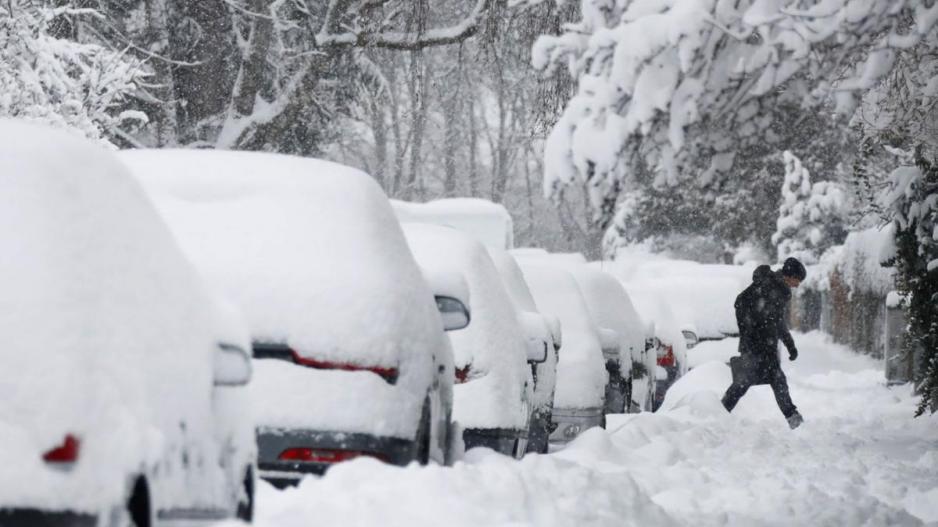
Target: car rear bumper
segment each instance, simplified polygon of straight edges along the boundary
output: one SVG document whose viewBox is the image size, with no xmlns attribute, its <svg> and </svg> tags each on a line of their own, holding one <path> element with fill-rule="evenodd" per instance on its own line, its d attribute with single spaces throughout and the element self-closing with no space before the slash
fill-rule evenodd
<svg viewBox="0 0 938 527">
<path fill-rule="evenodd" d="M 362 456 L 373 457 L 394 465 L 405 465 L 416 459 L 417 450 L 415 441 L 404 439 L 349 433 L 279 428 L 258 428 L 257 433 L 258 457 L 258 476 L 278 487 L 294 485 L 307 474 L 322 475 L 333 463 L 300 462 L 279 460 L 280 454 L 289 448 L 305 448 L 350 451 L 361 453 Z"/>
<path fill-rule="evenodd" d="M 593 427 L 604 427 L 604 414 L 602 408 L 571 409 L 567 408 L 554 408 L 552 416 L 552 420 L 556 427 L 549 437 L 550 443 L 565 443 L 570 441 L 586 430 Z"/>
<path fill-rule="evenodd" d="M 47 511 L 35 509 L 13 508 L 9 509 L 0 509 L 0 527 L 94 527 L 98 519 L 95 515 L 68 511 Z"/>
<path fill-rule="evenodd" d="M 657 410 L 663 402 L 668 389 L 678 378 L 679 369 L 676 365 L 669 367 L 664 367 L 667 373 L 667 379 L 657 380 L 655 394 L 654 409 Z"/>
<path fill-rule="evenodd" d="M 526 448 L 528 431 L 524 430 L 502 429 L 474 428 L 464 429 L 463 436 L 466 450 L 476 447 L 484 447 L 489 448 L 505 455 L 512 456 L 516 454 L 516 444 L 520 439 Z"/>
</svg>

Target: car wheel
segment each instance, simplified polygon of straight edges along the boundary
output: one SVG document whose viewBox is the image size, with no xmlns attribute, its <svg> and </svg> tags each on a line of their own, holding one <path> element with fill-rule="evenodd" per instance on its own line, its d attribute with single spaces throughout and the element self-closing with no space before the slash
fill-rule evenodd
<svg viewBox="0 0 938 527">
<path fill-rule="evenodd" d="M 126 504 L 126 511 L 130 526 L 135 527 L 152 527 L 153 523 L 151 500 L 148 485 L 144 477 L 138 477 L 134 484 L 129 498 Z"/>
<path fill-rule="evenodd" d="M 243 484 L 244 496 L 244 500 L 238 502 L 236 514 L 237 519 L 247 523 L 252 523 L 254 512 L 254 501 L 255 493 L 254 476 L 251 467 L 248 467 L 245 472 L 245 476 Z"/>
<path fill-rule="evenodd" d="M 422 465 L 428 464 L 430 459 L 431 441 L 430 420 L 431 420 L 429 399 L 424 404 L 420 423 L 416 437 L 417 444 L 416 447 L 416 460 Z"/>
</svg>

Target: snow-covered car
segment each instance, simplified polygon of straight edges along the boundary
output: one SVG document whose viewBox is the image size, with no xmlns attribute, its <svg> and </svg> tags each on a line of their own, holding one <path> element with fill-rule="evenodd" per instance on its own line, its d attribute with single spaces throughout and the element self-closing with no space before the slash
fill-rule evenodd
<svg viewBox="0 0 938 527">
<path fill-rule="evenodd" d="M 641 366 L 634 368 L 633 353 L 643 365 L 647 355 L 644 344 L 645 333 L 627 295 L 615 278 L 601 270 L 588 265 L 585 257 L 580 253 L 554 253 L 521 249 L 513 252 L 522 261 L 554 266 L 569 271 L 577 281 L 598 331 L 598 335 L 605 359 L 610 381 L 606 384 L 605 413 L 624 413 L 632 409 L 633 373 L 640 375 L 647 370 Z M 647 376 L 641 376 L 639 386 L 647 391 L 654 388 L 645 380 Z M 641 393 L 638 399 L 646 399 Z"/>
<path fill-rule="evenodd" d="M 714 264 L 703 264 L 690 261 L 666 259 L 660 256 L 646 253 L 631 254 L 627 252 L 620 252 L 616 261 L 593 264 L 614 275 L 626 284 L 635 284 L 648 289 L 654 289 L 660 297 L 666 298 L 682 331 L 694 334 L 698 341 L 718 340 L 738 334 L 733 306 L 736 296 L 750 283 L 754 265 L 738 266 Z M 693 344 L 693 338 L 688 333 L 688 341 Z"/>
<path fill-rule="evenodd" d="M 111 152 L 69 133 L 19 121 L 1 120 L 0 125 L 0 244 L 0 334 L 4 342 L 0 355 L 0 525 L 152 525 L 158 520 L 252 518 L 255 446 L 250 412 L 244 410 L 251 370 L 248 337 L 238 320 L 210 290 L 182 253 L 143 190 Z"/>
<path fill-rule="evenodd" d="M 688 368 L 687 353 L 687 338 L 681 329 L 667 299 L 661 295 L 660 290 L 655 287 L 644 287 L 638 283 L 625 284 L 627 291 L 643 321 L 650 330 L 649 349 L 653 349 L 656 356 L 655 379 L 656 377 L 655 395 L 651 410 L 656 410 L 663 401 L 667 391 L 674 382 L 686 373 Z"/>
<path fill-rule="evenodd" d="M 552 420 L 557 427 L 550 436 L 550 442 L 563 443 L 571 440 L 590 427 L 605 426 L 604 401 L 608 377 L 600 341 L 598 329 L 591 318 L 583 296 L 573 276 L 562 268 L 534 262 L 521 261 L 521 267 L 537 306 L 542 311 L 559 317 L 563 331 L 563 338 L 559 354 Z"/>
<path fill-rule="evenodd" d="M 455 228 L 475 239 L 488 247 L 505 250 L 513 248 L 513 221 L 511 215 L 503 205 L 479 198 L 445 198 L 423 203 L 419 203 L 391 200 L 395 213 L 402 222 L 426 223 Z"/>
<path fill-rule="evenodd" d="M 631 409 L 633 400 L 640 409 L 644 406 L 655 389 L 654 377 L 649 374 L 654 363 L 649 361 L 649 354 L 646 348 L 646 328 L 623 285 L 614 276 L 593 267 L 581 266 L 570 269 L 584 297 L 592 319 L 600 329 L 601 336 L 611 337 L 613 346 L 604 345 L 604 352 L 614 347 L 616 352 L 607 355 L 607 369 L 610 375 L 610 383 L 607 392 L 606 413 L 623 413 Z"/>
<path fill-rule="evenodd" d="M 228 294 L 245 313 L 253 342 L 255 377 L 251 398 L 258 421 L 259 475 L 278 486 L 297 482 L 305 473 L 321 474 L 332 464 L 364 455 L 395 464 L 435 461 L 445 463 L 450 450 L 453 370 L 452 353 L 434 297 L 410 251 L 384 193 L 371 177 L 355 169 L 321 160 L 273 154 L 241 152 L 163 150 L 122 152 L 122 157 L 148 189 L 185 250 L 211 283 Z"/>
<path fill-rule="evenodd" d="M 529 356 L 530 348 L 526 339 L 523 325 L 484 246 L 456 229 L 421 223 L 403 223 L 403 229 L 414 255 L 422 267 L 432 272 L 457 272 L 463 275 L 468 286 L 472 320 L 465 329 L 449 332 L 455 358 L 454 418 L 464 430 L 463 437 L 467 449 L 478 446 L 486 446 L 504 454 L 520 457 L 525 453 L 533 407 L 533 379 L 527 364 L 528 359 L 546 360 L 547 351 L 540 347 L 540 357 Z"/>
<path fill-rule="evenodd" d="M 528 452 L 547 453 L 549 445 L 549 437 L 554 427 L 551 420 L 556 380 L 556 370 L 562 338 L 562 327 L 557 317 L 539 312 L 523 274 L 515 259 L 504 250 L 489 248 L 488 252 L 516 309 L 524 320 L 529 346 L 544 346 L 547 351 L 546 361 L 530 361 L 534 380 L 534 411 L 529 433 Z"/>
</svg>

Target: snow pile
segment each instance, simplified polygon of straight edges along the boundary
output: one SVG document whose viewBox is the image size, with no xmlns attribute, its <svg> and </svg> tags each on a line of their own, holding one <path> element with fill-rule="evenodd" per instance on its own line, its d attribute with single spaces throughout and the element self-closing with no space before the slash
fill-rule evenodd
<svg viewBox="0 0 938 527">
<path fill-rule="evenodd" d="M 194 455 L 217 460 L 212 400 L 213 352 L 220 339 L 246 346 L 239 331 L 231 333 L 224 314 L 209 294 L 143 192 L 124 167 L 108 152 L 68 133 L 21 122 L 0 120 L 0 217 L 3 252 L 0 261 L 0 333 L 5 341 L 0 356 L 0 465 L 0 503 L 9 506 L 33 506 L 93 512 L 123 503 L 128 476 L 157 463 L 169 476 L 184 470 L 180 457 L 167 455 L 186 444 Z M 68 433 L 80 439 L 79 462 L 69 471 L 54 470 L 42 461 L 43 453 L 61 445 Z M 160 497 L 170 503 L 186 503 L 190 495 L 208 495 L 208 490 L 195 484 L 188 488 L 171 487 Z M 243 443 L 229 453 L 233 463 L 248 463 Z M 207 467 L 208 478 L 221 477 Z"/>
<path fill-rule="evenodd" d="M 807 420 L 797 431 L 788 430 L 768 386 L 753 387 L 730 415 L 718 402 L 729 382 L 729 369 L 722 363 L 701 364 L 674 384 L 660 412 L 609 416 L 607 430 L 592 428 L 554 455 L 529 455 L 519 462 L 478 449 L 453 467 L 387 467 L 366 458 L 339 465 L 324 478 L 303 480 L 299 488 L 278 492 L 265 485 L 260 487 L 257 526 L 287 527 L 311 524 L 436 526 L 442 522 L 456 526 L 501 525 L 585 525 L 607 527 L 626 525 L 777 526 L 787 525 L 868 526 L 918 525 L 938 521 L 938 453 L 938 415 L 912 419 L 917 401 L 908 386 L 886 387 L 878 363 L 837 345 L 820 333 L 794 334 L 802 354 L 796 362 L 784 362 L 794 400 Z M 735 349 L 735 338 L 713 344 Z"/>
<path fill-rule="evenodd" d="M 362 459 L 344 463 L 333 468 L 324 479 L 304 479 L 298 488 L 280 492 L 263 483 L 260 488 L 257 525 L 264 527 L 306 527 L 312 522 L 324 525 L 410 527 L 445 525 L 455 527 L 526 525 L 561 527 L 573 525 L 665 527 L 676 524 L 625 470 L 600 474 L 578 463 L 557 456 L 529 455 L 519 461 L 481 449 L 476 449 L 454 467 L 426 466 L 393 467 Z M 591 429 L 573 444 L 579 444 L 594 436 Z"/>
<path fill-rule="evenodd" d="M 422 203 L 414 203 L 395 200 L 391 200 L 395 213 L 402 222 L 415 222 L 428 223 L 455 228 L 469 235 L 488 247 L 507 250 L 513 247 L 514 241 L 513 220 L 505 207 L 487 200 L 476 198 L 448 198 Z"/>
<path fill-rule="evenodd" d="M 448 333 L 452 343 L 456 369 L 469 368 L 469 382 L 454 386 L 454 418 L 465 428 L 492 428 L 523 429 L 527 427 L 528 411 L 524 403 L 530 400 L 530 372 L 526 362 L 526 341 L 518 315 L 485 248 L 478 242 L 454 229 L 421 223 L 404 223 L 404 230 L 410 247 L 421 266 L 432 271 L 458 272 L 463 275 L 469 288 L 472 318 L 468 328 Z"/>
<path fill-rule="evenodd" d="M 308 428 L 330 430 L 342 422 L 346 431 L 412 438 L 425 394 L 435 373 L 431 358 L 434 353 L 447 355 L 447 344 L 436 305 L 382 191 L 369 176 L 354 169 L 324 161 L 280 155 L 242 152 L 162 150 L 121 152 L 122 157 L 148 189 L 185 250 L 206 277 L 244 311 L 254 341 L 285 342 L 305 358 L 364 366 L 400 368 L 399 381 L 392 387 L 370 372 L 325 371 L 299 367 L 287 374 L 283 364 L 257 360 L 254 404 L 265 425 L 304 425 Z"/>
<path fill-rule="evenodd" d="M 563 330 L 563 338 L 557 370 L 557 376 L 554 408 L 573 409 L 602 408 L 604 392 L 608 379 L 601 347 L 598 337 L 598 329 L 590 317 L 589 310 L 575 281 L 569 273 L 561 269 L 536 263 L 521 262 L 521 266 L 537 305 L 541 311 L 560 318 Z"/>
</svg>

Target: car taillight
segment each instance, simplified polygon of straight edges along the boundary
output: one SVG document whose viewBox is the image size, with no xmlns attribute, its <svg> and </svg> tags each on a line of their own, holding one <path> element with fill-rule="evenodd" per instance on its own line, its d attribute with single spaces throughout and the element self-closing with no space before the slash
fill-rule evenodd
<svg viewBox="0 0 938 527">
<path fill-rule="evenodd" d="M 80 448 L 80 442 L 75 436 L 68 434 L 64 439 L 62 444 L 53 449 L 46 452 L 43 456 L 44 461 L 51 463 L 73 463 L 78 460 Z"/>
<path fill-rule="evenodd" d="M 398 368 L 376 367 L 370 367 L 357 365 L 353 364 L 324 361 L 301 356 L 296 351 L 291 350 L 293 362 L 300 365 L 317 369 L 330 370 L 353 371 L 368 371 L 377 374 L 390 384 L 394 384 L 398 378 L 399 372 Z"/>
<path fill-rule="evenodd" d="M 675 357 L 673 353 L 673 347 L 669 345 L 664 347 L 664 354 L 657 356 L 657 362 L 658 366 L 667 367 L 671 367 L 675 365 Z"/>
<path fill-rule="evenodd" d="M 335 463 L 346 461 L 365 456 L 384 460 L 383 456 L 371 453 L 350 450 L 297 447 L 284 450 L 277 458 L 283 461 L 319 463 Z"/>
<path fill-rule="evenodd" d="M 463 384 L 469 381 L 469 376 L 471 369 L 471 365 L 468 365 L 462 368 L 455 368 L 455 384 Z"/>
</svg>

